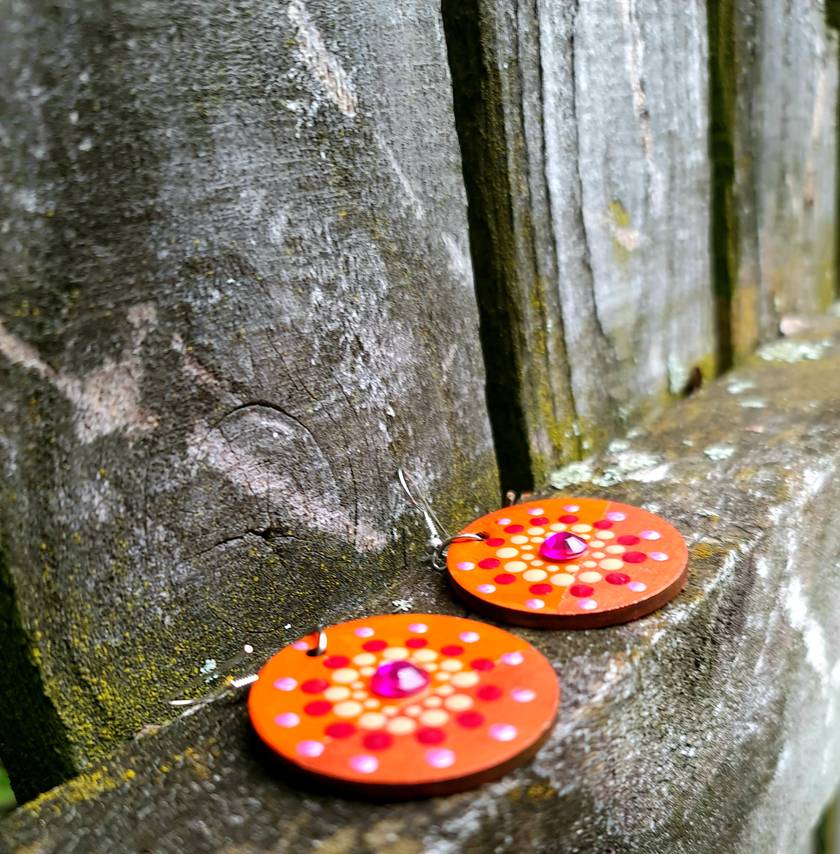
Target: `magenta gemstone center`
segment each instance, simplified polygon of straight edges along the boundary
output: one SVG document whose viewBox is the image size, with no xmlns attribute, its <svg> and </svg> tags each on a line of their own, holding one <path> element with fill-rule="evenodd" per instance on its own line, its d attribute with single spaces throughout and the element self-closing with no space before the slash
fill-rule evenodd
<svg viewBox="0 0 840 854">
<path fill-rule="evenodd" d="M 572 533 L 566 532 L 559 532 L 548 537 L 541 545 L 539 551 L 540 556 L 550 561 L 566 561 L 574 559 L 583 554 L 587 548 L 586 541 Z"/>
<path fill-rule="evenodd" d="M 391 698 L 402 698 L 412 696 L 425 688 L 430 683 L 430 677 L 425 671 L 408 662 L 402 661 L 395 661 L 380 665 L 372 677 L 371 688 L 374 693 L 382 697 Z"/>
</svg>

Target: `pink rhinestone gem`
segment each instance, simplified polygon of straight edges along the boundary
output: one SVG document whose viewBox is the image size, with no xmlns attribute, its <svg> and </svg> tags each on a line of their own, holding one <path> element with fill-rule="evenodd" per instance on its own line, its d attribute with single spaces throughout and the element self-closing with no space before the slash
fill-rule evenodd
<svg viewBox="0 0 840 854">
<path fill-rule="evenodd" d="M 395 661 L 380 665 L 372 677 L 371 684 L 372 691 L 379 696 L 390 698 L 402 698 L 412 696 L 426 687 L 430 681 L 428 674 L 417 666 L 405 661 Z"/>
<path fill-rule="evenodd" d="M 548 537 L 541 545 L 539 551 L 540 556 L 549 561 L 568 561 L 576 558 L 583 554 L 587 548 L 586 541 L 572 533 L 566 532 L 559 532 Z"/>
</svg>

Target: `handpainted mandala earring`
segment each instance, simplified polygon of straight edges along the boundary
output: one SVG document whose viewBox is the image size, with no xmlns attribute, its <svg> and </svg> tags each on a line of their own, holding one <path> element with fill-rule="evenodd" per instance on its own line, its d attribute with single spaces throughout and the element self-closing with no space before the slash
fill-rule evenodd
<svg viewBox="0 0 840 854">
<path fill-rule="evenodd" d="M 399 479 L 414 505 L 422 512 L 432 534 L 436 566 L 445 556 L 445 566 L 454 592 L 475 610 L 511 624 L 546 628 L 577 629 L 601 627 L 634 620 L 662 607 L 682 591 L 687 579 L 688 550 L 680 533 L 664 519 L 638 507 L 596 498 L 560 497 L 516 504 L 478 518 L 453 537 L 442 539 L 438 533 L 440 525 L 427 503 L 410 489 L 402 471 Z"/>
</svg>

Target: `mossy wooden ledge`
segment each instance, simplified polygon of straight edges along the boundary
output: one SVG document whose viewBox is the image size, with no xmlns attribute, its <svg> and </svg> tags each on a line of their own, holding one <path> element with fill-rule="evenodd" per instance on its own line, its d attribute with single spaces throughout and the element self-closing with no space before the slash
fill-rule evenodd
<svg viewBox="0 0 840 854">
<path fill-rule="evenodd" d="M 548 655 L 560 675 L 563 693 L 560 717 L 551 739 L 533 763 L 480 790 L 427 802 L 373 805 L 293 790 L 265 763 L 250 733 L 242 701 L 220 702 L 133 741 L 100 768 L 43 795 L 0 825 L 0 848 L 45 852 L 136 850 L 175 851 L 378 852 L 536 851 L 589 852 L 743 852 L 796 850 L 836 786 L 840 757 L 840 569 L 840 386 L 840 336 L 814 339 L 776 342 L 740 371 L 671 410 L 645 433 L 615 444 L 604 458 L 577 466 L 588 481 L 564 486 L 565 491 L 598 492 L 655 509 L 684 531 L 692 552 L 688 589 L 672 604 L 646 619 L 614 629 L 583 632 L 522 632 Z M 426 584 L 412 591 L 416 610 L 458 611 L 439 577 L 430 574 Z M 388 606 L 384 595 L 367 603 L 372 612 Z M 572 480 L 568 470 L 555 476 L 558 483 Z"/>
</svg>

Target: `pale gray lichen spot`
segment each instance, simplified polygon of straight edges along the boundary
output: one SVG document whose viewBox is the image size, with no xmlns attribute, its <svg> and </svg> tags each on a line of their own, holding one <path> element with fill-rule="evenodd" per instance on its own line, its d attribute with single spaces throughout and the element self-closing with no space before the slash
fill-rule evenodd
<svg viewBox="0 0 840 854">
<path fill-rule="evenodd" d="M 734 445 L 720 443 L 707 446 L 704 450 L 704 454 L 713 461 L 722 461 L 731 458 L 734 454 L 736 449 Z"/>
<path fill-rule="evenodd" d="M 593 464 L 591 459 L 572 463 L 550 473 L 549 478 L 550 485 L 556 489 L 563 489 L 570 485 L 580 483 L 591 482 L 594 474 Z"/>
<path fill-rule="evenodd" d="M 755 409 L 761 409 L 766 407 L 766 403 L 762 400 L 757 398 L 747 398 L 742 400 L 740 404 L 742 408 Z"/>
<path fill-rule="evenodd" d="M 779 340 L 766 345 L 758 350 L 758 355 L 762 360 L 790 363 L 796 363 L 804 361 L 820 359 L 831 345 L 831 339 L 826 339 L 819 341 Z"/>
<path fill-rule="evenodd" d="M 727 391 L 734 396 L 755 388 L 755 383 L 750 380 L 739 378 L 731 378 L 727 384 Z"/>
<path fill-rule="evenodd" d="M 667 371 L 669 383 L 669 387 L 671 394 L 678 395 L 684 392 L 688 385 L 691 371 L 691 367 L 673 355 L 668 357 L 667 362 Z"/>
</svg>

